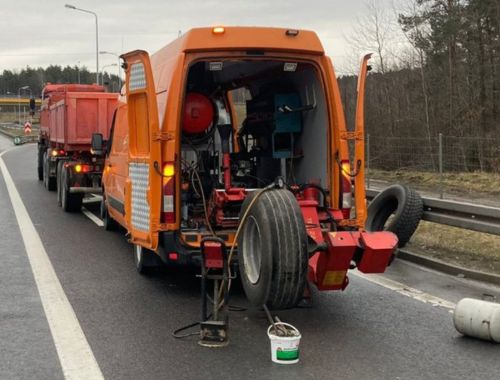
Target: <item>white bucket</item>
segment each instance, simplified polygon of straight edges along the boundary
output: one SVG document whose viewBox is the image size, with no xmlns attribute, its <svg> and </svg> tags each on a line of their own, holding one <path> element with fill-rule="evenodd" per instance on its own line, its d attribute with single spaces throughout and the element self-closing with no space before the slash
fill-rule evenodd
<svg viewBox="0 0 500 380">
<path fill-rule="evenodd" d="M 299 362 L 299 347 L 301 335 L 298 329 L 287 323 L 279 322 L 274 325 L 281 325 L 285 326 L 289 329 L 293 330 L 298 334 L 295 336 L 289 336 L 285 337 L 276 335 L 270 331 L 273 330 L 274 326 L 270 325 L 267 331 L 268 336 L 270 340 L 271 346 L 271 358 L 273 362 L 283 364 L 293 364 Z"/>
</svg>

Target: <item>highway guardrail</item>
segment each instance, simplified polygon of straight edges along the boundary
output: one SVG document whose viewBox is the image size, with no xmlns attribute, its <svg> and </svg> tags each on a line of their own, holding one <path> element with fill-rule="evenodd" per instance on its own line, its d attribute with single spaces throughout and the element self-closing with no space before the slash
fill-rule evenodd
<svg viewBox="0 0 500 380">
<path fill-rule="evenodd" d="M 424 207 L 423 220 L 440 224 L 457 227 L 470 230 L 487 233 L 500 236 L 500 208 L 474 204 L 457 201 L 440 199 L 427 197 L 422 197 Z M 367 198 L 372 199 L 381 191 L 378 190 L 366 189 Z"/>
</svg>

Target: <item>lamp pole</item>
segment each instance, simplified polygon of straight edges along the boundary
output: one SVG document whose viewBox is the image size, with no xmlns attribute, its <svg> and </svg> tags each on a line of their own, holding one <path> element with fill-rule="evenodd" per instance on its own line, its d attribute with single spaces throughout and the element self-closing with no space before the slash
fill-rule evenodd
<svg viewBox="0 0 500 380">
<path fill-rule="evenodd" d="M 99 54 L 105 54 L 112 55 L 116 57 L 117 57 L 118 63 L 117 61 L 118 67 L 119 87 L 120 91 L 121 91 L 122 82 L 121 77 L 121 72 L 120 57 L 117 53 L 105 51 L 100 51 Z"/>
<path fill-rule="evenodd" d="M 95 17 L 96 35 L 96 83 L 99 84 L 99 57 L 98 36 L 98 17 L 96 13 L 92 11 L 79 8 L 69 4 L 65 4 L 66 8 L 75 10 L 91 14 Z"/>
<path fill-rule="evenodd" d="M 18 89 L 18 122 L 20 122 L 21 115 L 20 104 L 20 96 L 21 90 L 25 90 L 30 88 L 30 87 L 26 85 L 27 86 L 23 86 L 19 88 Z"/>
<path fill-rule="evenodd" d="M 104 69 L 108 67 L 113 67 L 118 65 L 115 63 L 111 64 L 102 66 L 101 77 L 102 84 L 104 84 Z"/>
</svg>

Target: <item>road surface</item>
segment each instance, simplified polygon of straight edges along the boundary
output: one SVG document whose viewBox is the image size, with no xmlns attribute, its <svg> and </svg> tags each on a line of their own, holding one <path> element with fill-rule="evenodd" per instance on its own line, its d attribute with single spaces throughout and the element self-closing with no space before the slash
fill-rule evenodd
<svg viewBox="0 0 500 380">
<path fill-rule="evenodd" d="M 173 330 L 198 319 L 200 306 L 199 283 L 194 270 L 176 271 L 166 268 L 145 277 L 136 273 L 131 248 L 122 232 L 107 232 L 83 213 L 66 214 L 57 206 L 55 193 L 46 191 L 35 176 L 35 144 L 12 148 L 10 140 L 0 137 L 0 152 L 11 149 L 1 157 L 29 217 L 20 219 L 21 205 L 11 201 L 12 190 L 8 190 L 5 170 L 0 173 L 0 227 L 3 235 L 0 241 L 0 379 L 56 379 L 82 376 L 88 368 L 70 367 L 73 348 L 61 340 L 60 322 L 50 305 L 62 305 L 60 310 L 73 311 L 74 324 L 61 332 L 82 344 L 82 363 L 91 363 L 105 379 L 391 379 L 498 379 L 500 371 L 500 345 L 462 337 L 453 329 L 451 309 L 454 303 L 466 296 L 481 298 L 484 292 L 500 298 L 500 289 L 447 276 L 397 260 L 385 275 L 368 277 L 353 274 L 346 292 L 315 293 L 313 307 L 279 312 L 280 318 L 298 327 L 302 334 L 300 364 L 283 366 L 271 363 L 266 318 L 261 310 L 230 311 L 230 346 L 222 349 L 209 349 L 198 346 L 195 337 L 179 340 L 171 336 Z M 54 270 L 54 276 L 47 279 L 35 262 L 45 254 Z M 247 307 L 241 287 L 235 285 L 231 304 Z M 47 297 L 45 289 L 61 284 L 61 297 Z M 87 203 L 85 207 L 96 215 L 98 203 Z M 41 245 L 31 244 L 34 235 L 39 236 Z M 94 364 L 84 359 L 95 358 Z"/>
</svg>

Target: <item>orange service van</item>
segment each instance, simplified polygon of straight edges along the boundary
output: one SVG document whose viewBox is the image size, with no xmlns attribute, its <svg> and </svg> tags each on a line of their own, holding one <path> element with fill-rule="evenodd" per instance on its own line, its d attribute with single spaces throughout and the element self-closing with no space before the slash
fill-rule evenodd
<svg viewBox="0 0 500 380">
<path fill-rule="evenodd" d="M 347 131 L 334 67 L 314 32 L 294 29 L 239 27 L 194 28 L 151 56 L 146 51 L 133 51 L 122 55 L 126 76 L 126 83 L 119 102 L 106 151 L 101 212 L 106 228 L 110 229 L 119 224 L 128 232 L 138 270 L 142 272 L 159 260 L 173 265 L 200 261 L 203 238 L 216 235 L 231 252 L 230 265 L 239 265 L 239 272 L 247 297 L 256 305 L 265 303 L 274 308 L 289 308 L 299 303 L 308 280 L 321 290 L 343 290 L 348 284 L 347 271 L 355 267 L 366 273 L 381 273 L 389 265 L 398 241 L 391 232 L 365 232 L 365 218 L 363 102 L 368 56 L 362 61 L 355 130 Z M 355 149 L 350 162 L 349 141 Z"/>
</svg>

